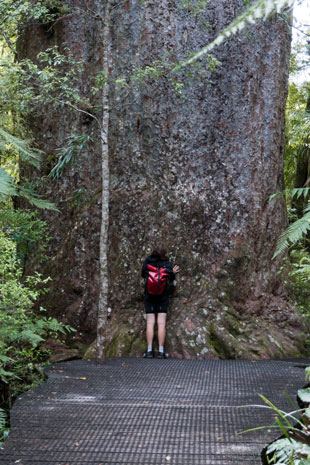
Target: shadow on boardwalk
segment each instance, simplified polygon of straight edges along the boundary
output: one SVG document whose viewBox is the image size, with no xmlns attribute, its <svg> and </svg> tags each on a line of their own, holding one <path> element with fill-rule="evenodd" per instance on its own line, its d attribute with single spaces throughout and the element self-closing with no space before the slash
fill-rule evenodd
<svg viewBox="0 0 310 465">
<path fill-rule="evenodd" d="M 288 411 L 293 408 L 282 393 L 284 388 L 291 398 L 295 399 L 297 389 L 304 385 L 304 371 L 296 361 L 245 361 L 116 359 L 107 361 L 101 366 L 88 361 L 75 361 L 57 364 L 50 368 L 48 381 L 37 388 L 23 395 L 16 403 L 12 411 L 11 421 L 12 431 L 1 452 L 0 465 L 123 465 L 259 465 L 261 448 L 280 434 L 266 430 L 240 435 L 236 433 L 249 428 L 272 423 L 273 413 L 267 409 L 240 406 L 251 404 L 263 404 L 257 393 L 262 393 L 281 408 Z"/>
</svg>

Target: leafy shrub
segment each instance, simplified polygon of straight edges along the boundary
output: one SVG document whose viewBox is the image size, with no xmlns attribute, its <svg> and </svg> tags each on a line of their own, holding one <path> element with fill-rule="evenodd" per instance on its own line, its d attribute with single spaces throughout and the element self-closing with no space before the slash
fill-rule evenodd
<svg viewBox="0 0 310 465">
<path fill-rule="evenodd" d="M 39 264 L 47 258 L 46 253 L 49 237 L 46 222 L 39 219 L 36 211 L 22 210 L 1 209 L 0 212 L 0 222 L 2 231 L 4 232 L 6 237 L 10 238 L 16 245 L 17 258 L 23 266 L 28 260 L 29 254 Z"/>
<path fill-rule="evenodd" d="M 0 409 L 0 447 L 1 445 L 3 440 L 7 438 L 8 432 L 6 428 L 6 415 L 4 410 L 2 409 Z"/>
<path fill-rule="evenodd" d="M 295 247 L 295 249 L 291 251 L 290 256 L 290 266 L 291 270 L 289 274 L 289 279 L 288 283 L 291 288 L 293 292 L 296 306 L 307 319 L 310 319 L 310 255 L 308 251 L 304 248 L 300 246 L 299 248 Z"/>
<path fill-rule="evenodd" d="M 74 329 L 69 326 L 59 322 L 55 318 L 47 317 L 45 308 L 40 308 L 40 312 L 34 311 L 34 304 L 42 293 L 46 292 L 46 286 L 50 278 L 43 279 L 41 275 L 36 272 L 31 276 L 24 278 L 21 264 L 27 251 L 26 241 L 20 250 L 18 241 L 13 241 L 14 231 L 18 230 L 19 225 L 16 217 L 15 225 L 8 222 L 0 230 L 0 390 L 1 394 L 0 401 L 0 406 L 6 409 L 10 408 L 14 399 L 22 392 L 32 386 L 42 378 L 41 363 L 47 359 L 48 353 L 41 348 L 43 341 L 50 336 L 56 338 L 58 334 L 63 334 Z M 37 230 L 45 231 L 43 224 L 37 222 L 32 214 L 25 217 L 21 214 L 21 225 L 22 237 L 30 239 L 30 244 L 36 244 L 36 239 L 43 240 Z M 36 225 L 32 231 L 30 227 L 26 228 L 27 217 L 31 226 Z"/>
<path fill-rule="evenodd" d="M 262 453 L 262 457 L 264 465 L 310 465 L 310 387 L 298 390 L 298 402 L 300 406 L 305 408 L 297 408 L 289 397 L 288 400 L 292 403 L 294 410 L 288 413 L 280 409 L 264 396 L 260 395 L 261 399 L 265 402 L 266 406 L 258 405 L 252 405 L 256 407 L 271 409 L 276 414 L 274 424 L 266 426 L 262 426 L 253 428 L 244 432 L 254 431 L 262 429 L 267 429 L 277 428 L 282 433 L 282 437 L 274 441 L 265 448 Z M 308 383 L 310 379 L 310 367 L 307 367 L 305 372 Z"/>
</svg>

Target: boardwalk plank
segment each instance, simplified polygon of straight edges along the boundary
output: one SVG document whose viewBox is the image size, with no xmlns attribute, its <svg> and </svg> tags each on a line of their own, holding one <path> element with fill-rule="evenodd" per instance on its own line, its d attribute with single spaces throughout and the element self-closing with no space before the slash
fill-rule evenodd
<svg viewBox="0 0 310 465">
<path fill-rule="evenodd" d="M 220 361 L 116 359 L 101 365 L 88 361 L 75 361 L 57 364 L 50 368 L 48 381 L 37 388 L 24 394 L 15 404 L 11 418 L 12 431 L 0 454 L 0 465 L 123 465 L 260 465 L 260 450 L 280 433 L 265 430 L 239 435 L 240 431 L 256 426 L 271 424 L 274 413 L 264 408 L 243 406 L 251 404 L 264 405 L 257 394 L 262 393 L 284 410 L 291 411 L 291 405 L 281 391 L 285 388 L 290 398 L 295 399 L 297 389 L 304 385 L 304 372 L 301 361 Z"/>
</svg>

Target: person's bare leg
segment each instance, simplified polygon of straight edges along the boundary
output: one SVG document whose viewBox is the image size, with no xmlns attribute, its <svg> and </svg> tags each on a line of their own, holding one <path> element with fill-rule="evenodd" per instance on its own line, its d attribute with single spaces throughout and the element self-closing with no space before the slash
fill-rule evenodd
<svg viewBox="0 0 310 465">
<path fill-rule="evenodd" d="M 166 322 L 167 314 L 165 313 L 158 313 L 157 316 L 158 336 L 158 341 L 159 347 L 164 347 L 165 338 L 166 334 Z"/>
<path fill-rule="evenodd" d="M 147 344 L 148 346 L 152 346 L 153 342 L 154 334 L 155 318 L 155 314 L 151 313 L 153 314 L 146 314 L 146 336 Z"/>
</svg>

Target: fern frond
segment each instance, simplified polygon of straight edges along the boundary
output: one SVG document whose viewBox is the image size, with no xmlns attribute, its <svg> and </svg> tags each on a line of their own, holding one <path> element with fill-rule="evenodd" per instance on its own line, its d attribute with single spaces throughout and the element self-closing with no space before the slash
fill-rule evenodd
<svg viewBox="0 0 310 465">
<path fill-rule="evenodd" d="M 47 209 L 55 211 L 59 211 L 55 205 L 54 203 L 50 202 L 39 197 L 39 196 L 34 190 L 29 187 L 22 186 L 18 186 L 18 195 L 27 199 L 30 204 L 40 209 Z"/>
<path fill-rule="evenodd" d="M 6 418 L 6 414 L 4 410 L 0 408 L 0 430 L 2 430 L 5 426 Z"/>
<path fill-rule="evenodd" d="M 310 275 L 310 264 L 300 264 L 302 265 L 298 265 L 294 271 L 290 273 L 293 275 L 301 275 L 301 279 L 303 280 L 307 280 L 308 282 Z"/>
<path fill-rule="evenodd" d="M 291 7 L 295 0 L 259 0 L 247 8 L 245 12 L 240 15 L 234 20 L 217 36 L 215 40 L 205 46 L 198 52 L 193 55 L 190 59 L 186 60 L 180 65 L 178 65 L 175 69 L 186 66 L 196 61 L 204 55 L 208 53 L 214 48 L 222 43 L 226 39 L 240 31 L 250 24 L 256 23 L 261 19 L 266 19 L 271 13 L 276 12 L 280 13 L 284 8 Z"/>
<path fill-rule="evenodd" d="M 16 195 L 17 191 L 13 179 L 7 171 L 1 167 L 0 168 L 0 194 L 5 195 Z"/>
<path fill-rule="evenodd" d="M 19 335 L 20 339 L 32 345 L 32 347 L 37 347 L 40 343 L 41 342 L 45 341 L 44 340 L 41 336 L 37 334 L 33 331 L 29 329 L 24 329 Z"/>
<path fill-rule="evenodd" d="M 296 195 L 297 199 L 298 199 L 303 196 L 305 199 L 308 196 L 310 189 L 309 187 L 304 187 L 306 188 L 296 188 L 292 189 L 291 193 L 292 197 L 295 197 Z"/>
<path fill-rule="evenodd" d="M 300 188 L 286 189 L 282 191 L 278 192 L 277 192 L 269 197 L 269 201 L 271 201 L 280 197 L 290 196 L 291 197 L 297 197 L 297 199 L 298 199 L 303 196 L 304 198 L 308 197 L 308 196 L 310 192 L 310 187 L 302 187 L 304 188 Z"/>
<path fill-rule="evenodd" d="M 16 137 L 6 131 L 0 127 L 0 146 L 6 144 L 11 144 L 19 153 L 21 158 L 26 162 L 38 168 L 39 168 L 40 164 L 41 157 L 42 151 L 30 147 L 30 140 L 23 140 Z"/>
<path fill-rule="evenodd" d="M 282 233 L 278 241 L 275 253 L 274 252 L 273 258 L 276 257 L 290 246 L 298 242 L 310 229 L 310 206 L 307 206 L 305 210 L 304 216 L 293 223 Z"/>
<path fill-rule="evenodd" d="M 27 199 L 30 204 L 38 208 L 43 209 L 47 209 L 57 211 L 59 211 L 54 203 L 48 201 L 43 199 L 30 187 L 22 186 L 15 184 L 14 180 L 6 170 L 0 167 L 0 195 L 9 196 L 19 196 Z"/>
<path fill-rule="evenodd" d="M 66 167 L 72 163 L 74 156 L 79 154 L 83 149 L 92 139 L 91 137 L 85 134 L 72 134 L 67 138 L 68 144 L 59 151 L 59 158 L 57 163 L 50 172 L 49 176 L 55 178 L 55 179 L 60 178 L 64 171 Z"/>
</svg>

